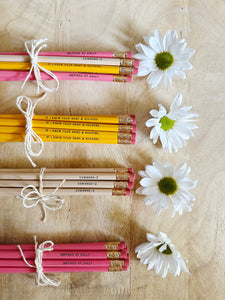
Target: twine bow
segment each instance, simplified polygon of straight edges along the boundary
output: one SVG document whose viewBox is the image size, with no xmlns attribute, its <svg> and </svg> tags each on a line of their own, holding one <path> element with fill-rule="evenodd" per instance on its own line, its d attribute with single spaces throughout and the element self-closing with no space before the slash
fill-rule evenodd
<svg viewBox="0 0 225 300">
<path fill-rule="evenodd" d="M 39 190 L 33 185 L 29 185 L 23 188 L 22 188 L 20 196 L 16 196 L 24 201 L 23 202 L 24 207 L 29 208 L 36 206 L 40 204 L 43 210 L 43 214 L 44 214 L 42 221 L 46 222 L 47 213 L 46 209 L 52 210 L 56 210 L 54 211 L 61 209 L 65 204 L 65 200 L 57 197 L 55 194 L 61 187 L 64 184 L 65 180 L 65 178 L 52 193 L 45 195 L 43 189 L 43 177 L 45 169 L 46 168 L 42 168 L 39 175 L 40 185 Z"/>
<path fill-rule="evenodd" d="M 44 144 L 41 138 L 33 131 L 32 126 L 32 121 L 34 114 L 34 110 L 36 106 L 40 101 L 44 99 L 47 94 L 46 92 L 43 96 L 36 100 L 36 101 L 33 106 L 32 100 L 28 97 L 24 96 L 21 96 L 17 97 L 17 103 L 16 103 L 18 108 L 22 113 L 25 117 L 26 121 L 26 133 L 24 143 L 25 154 L 31 163 L 33 167 L 36 167 L 36 165 L 31 158 L 31 156 L 37 157 L 42 153 L 44 146 Z M 33 143 L 34 144 L 39 144 L 39 150 L 35 152 L 32 148 Z M 26 109 L 25 111 L 22 107 L 24 100 L 26 100 Z"/>
<path fill-rule="evenodd" d="M 41 39 L 39 40 L 33 40 L 27 41 L 25 42 L 25 46 L 26 50 L 30 57 L 31 67 L 29 72 L 21 88 L 23 89 L 26 83 L 31 75 L 32 71 L 33 71 L 36 81 L 37 85 L 37 94 L 39 94 L 40 87 L 41 88 L 46 92 L 53 92 L 58 90 L 59 86 L 59 82 L 55 74 L 48 70 L 38 64 L 38 57 L 39 53 L 42 49 L 47 47 L 47 44 L 44 43 L 48 40 L 46 39 Z M 56 84 L 56 88 L 50 88 L 43 84 L 40 71 L 42 71 L 46 73 L 55 80 Z"/>
<path fill-rule="evenodd" d="M 55 279 L 51 279 L 44 274 L 42 265 L 43 253 L 43 252 L 48 251 L 53 251 L 53 249 L 54 243 L 51 241 L 46 241 L 42 243 L 38 246 L 38 243 L 36 239 L 36 236 L 34 236 L 35 248 L 35 265 L 31 265 L 26 259 L 24 255 L 20 245 L 17 245 L 18 248 L 24 261 L 29 267 L 36 268 L 36 281 L 38 286 L 45 286 L 49 285 L 54 286 L 59 286 L 61 282 L 60 280 Z"/>
</svg>

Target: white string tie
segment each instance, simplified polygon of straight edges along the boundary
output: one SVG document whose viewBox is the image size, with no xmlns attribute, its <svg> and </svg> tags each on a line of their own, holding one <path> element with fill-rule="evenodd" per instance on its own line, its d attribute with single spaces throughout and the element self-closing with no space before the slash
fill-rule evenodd
<svg viewBox="0 0 225 300">
<path fill-rule="evenodd" d="M 39 190 L 33 185 L 29 185 L 23 188 L 22 188 L 20 196 L 16 197 L 19 198 L 23 200 L 23 206 L 27 208 L 30 208 L 36 206 L 40 204 L 43 210 L 43 214 L 44 214 L 42 221 L 46 222 L 47 214 L 47 209 L 56 211 L 57 210 L 61 209 L 65 204 L 65 200 L 55 196 L 55 193 L 61 188 L 65 181 L 65 178 L 52 193 L 45 195 L 44 196 L 43 185 L 43 177 L 45 169 L 46 168 L 42 168 L 39 175 L 39 179 L 40 183 Z"/>
<path fill-rule="evenodd" d="M 26 259 L 24 255 L 20 245 L 17 245 L 18 248 L 24 261 L 29 267 L 36 268 L 36 281 L 38 286 L 48 286 L 46 285 L 55 286 L 59 286 L 61 282 L 60 280 L 55 279 L 51 279 L 44 274 L 42 265 L 43 253 L 45 251 L 53 251 L 53 249 L 54 243 L 51 241 L 46 241 L 42 243 L 38 246 L 38 243 L 36 239 L 36 236 L 34 236 L 35 248 L 35 265 L 31 265 Z"/>
<path fill-rule="evenodd" d="M 38 57 L 39 53 L 42 49 L 47 47 L 47 44 L 44 43 L 48 40 L 46 39 L 41 39 L 39 40 L 33 40 L 27 41 L 25 42 L 25 46 L 26 50 L 30 57 L 31 67 L 28 74 L 21 87 L 23 89 L 26 83 L 31 75 L 32 71 L 33 71 L 36 81 L 37 85 L 37 93 L 38 95 L 41 87 L 45 92 L 51 93 L 49 92 L 52 92 L 57 91 L 59 87 L 59 82 L 56 75 L 38 64 Z M 50 88 L 43 84 L 40 71 L 42 71 L 46 73 L 55 80 L 56 84 L 56 88 Z"/>
<path fill-rule="evenodd" d="M 24 143 L 25 154 L 31 163 L 33 167 L 36 167 L 36 165 L 33 161 L 31 157 L 38 157 L 42 153 L 44 146 L 44 144 L 41 138 L 36 134 L 32 128 L 32 120 L 34 115 L 34 111 L 36 106 L 40 101 L 44 99 L 47 94 L 46 92 L 42 97 L 38 98 L 34 104 L 33 104 L 31 99 L 29 97 L 25 96 L 21 96 L 17 97 L 17 106 L 24 116 L 26 120 L 26 133 Z M 32 148 L 33 143 L 34 144 L 38 145 L 40 150 L 36 151 L 35 152 Z M 26 110 L 22 108 L 23 104 L 27 105 L 26 106 Z M 26 104 L 25 102 L 26 99 Z"/>
</svg>

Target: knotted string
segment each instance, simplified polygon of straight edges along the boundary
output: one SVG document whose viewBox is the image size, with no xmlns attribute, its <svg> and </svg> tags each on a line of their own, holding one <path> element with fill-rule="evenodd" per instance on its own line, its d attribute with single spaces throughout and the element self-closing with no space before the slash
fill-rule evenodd
<svg viewBox="0 0 225 300">
<path fill-rule="evenodd" d="M 42 168 L 39 175 L 39 179 L 40 183 L 39 190 L 33 185 L 29 185 L 25 187 L 21 190 L 21 195 L 16 197 L 23 200 L 23 203 L 24 207 L 29 208 L 36 206 L 40 204 L 43 210 L 43 214 L 44 214 L 42 221 L 46 222 L 47 213 L 46 209 L 52 210 L 56 210 L 54 211 L 61 209 L 65 204 L 65 200 L 63 199 L 58 198 L 55 194 L 61 187 L 64 184 L 65 180 L 65 178 L 52 193 L 45 195 L 44 196 L 43 185 L 43 179 L 45 168 Z"/>
<path fill-rule="evenodd" d="M 17 103 L 16 103 L 18 108 L 22 113 L 25 117 L 26 121 L 26 133 L 24 143 L 25 154 L 31 163 L 33 167 L 36 167 L 36 165 L 31 158 L 31 156 L 37 157 L 42 153 L 44 146 L 44 144 L 41 138 L 33 131 L 32 126 L 32 120 L 34 115 L 34 111 L 37 104 L 46 97 L 47 93 L 45 93 L 42 97 L 38 98 L 34 104 L 33 104 L 31 99 L 29 97 L 25 96 L 21 96 L 17 97 Z M 39 145 L 40 150 L 35 152 L 32 148 L 33 143 L 34 144 L 39 144 Z M 21 108 L 25 99 L 26 101 L 26 109 Z"/>
<path fill-rule="evenodd" d="M 43 253 L 45 251 L 53 251 L 53 249 L 54 243 L 51 241 L 46 241 L 42 243 L 38 246 L 38 243 L 36 239 L 36 236 L 34 236 L 35 248 L 35 265 L 31 265 L 26 259 L 24 255 L 20 245 L 17 245 L 18 248 L 24 261 L 29 267 L 36 268 L 36 281 L 38 286 L 45 286 L 49 285 L 54 286 L 59 286 L 61 282 L 60 280 L 52 279 L 51 279 L 44 274 L 42 265 Z"/>
<path fill-rule="evenodd" d="M 46 39 L 42 39 L 38 40 L 33 40 L 27 41 L 25 42 L 25 46 L 26 50 L 30 57 L 31 67 L 29 72 L 21 88 L 23 89 L 26 83 L 31 75 L 32 71 L 33 71 L 36 81 L 37 85 L 37 94 L 39 94 L 40 87 L 46 92 L 53 92 L 58 90 L 59 86 L 59 82 L 55 74 L 48 70 L 38 64 L 38 57 L 39 53 L 42 49 L 47 47 L 47 44 L 43 44 L 48 40 Z M 44 85 L 42 81 L 41 76 L 40 70 L 46 73 L 55 80 L 56 84 L 56 88 L 50 88 Z"/>
</svg>

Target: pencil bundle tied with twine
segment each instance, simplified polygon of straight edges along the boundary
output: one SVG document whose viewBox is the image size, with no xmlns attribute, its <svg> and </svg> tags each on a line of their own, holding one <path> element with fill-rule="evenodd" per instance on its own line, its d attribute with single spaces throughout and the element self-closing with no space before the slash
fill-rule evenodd
<svg viewBox="0 0 225 300">
<path fill-rule="evenodd" d="M 23 206 L 27 208 L 31 208 L 40 204 L 43 210 L 43 221 L 45 221 L 47 216 L 47 210 L 60 210 L 65 204 L 65 200 L 60 197 L 63 196 L 93 196 L 97 195 L 106 196 L 130 196 L 134 185 L 135 175 L 132 168 L 77 168 L 55 169 L 48 169 L 42 168 L 41 170 L 35 169 L 0 169 L 0 196 L 15 196 L 23 201 Z"/>
<path fill-rule="evenodd" d="M 95 115 L 85 116 L 72 116 L 50 115 L 34 115 L 34 110 L 36 105 L 32 105 L 32 100 L 26 96 L 17 97 L 17 105 L 23 114 L 0 115 L 0 142 L 24 142 L 25 153 L 34 168 L 36 165 L 31 158 L 41 155 L 44 147 L 44 142 L 58 142 L 81 143 L 108 144 L 135 144 L 137 127 L 136 126 L 136 120 L 134 115 L 109 115 L 99 116 Z M 27 109 L 22 109 L 22 103 L 25 99 L 27 103 Z M 41 101 L 45 96 L 40 99 Z"/>
<path fill-rule="evenodd" d="M 120 82 L 131 82 L 133 73 L 135 75 L 138 73 L 139 61 L 132 58 L 132 52 L 111 52 L 83 51 L 51 52 L 42 52 L 42 50 L 47 47 L 46 43 L 47 39 L 43 39 L 39 40 L 34 40 L 25 42 L 26 52 L 0 52 L 0 81 L 24 81 L 24 85 L 27 80 L 36 80 L 41 82 L 43 80 L 65 80 L 84 80 L 97 81 Z"/>
<path fill-rule="evenodd" d="M 40 244 L 37 243 L 35 235 L 35 243 L 33 244 L 16 245 L 12 244 L 6 245 L 0 245 L 0 273 L 36 273 L 36 279 L 37 285 L 42 286 L 50 285 L 53 286 L 60 286 L 60 280 L 47 275 L 44 273 L 85 272 L 111 272 L 126 271 L 129 266 L 129 256 L 128 249 L 124 241 L 118 242 L 102 242 L 82 243 L 60 244 L 55 244 L 51 241 L 46 241 Z"/>
</svg>

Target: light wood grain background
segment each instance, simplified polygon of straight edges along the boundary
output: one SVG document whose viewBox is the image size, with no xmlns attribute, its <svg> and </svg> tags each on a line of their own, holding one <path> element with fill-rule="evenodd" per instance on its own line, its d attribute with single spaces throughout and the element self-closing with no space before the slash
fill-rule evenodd
<svg viewBox="0 0 225 300">
<path fill-rule="evenodd" d="M 67 207 L 58 212 L 49 213 L 47 223 L 40 223 L 41 209 L 24 209 L 20 201 L 6 195 L 0 199 L 0 243 L 33 243 L 33 234 L 37 234 L 39 241 L 52 240 L 57 243 L 113 240 L 124 239 L 128 244 L 131 255 L 131 266 L 129 272 L 101 274 L 60 274 L 62 284 L 57 288 L 36 286 L 33 275 L 0 275 L 0 296 L 2 300 L 31 299 L 61 300 L 66 299 L 116 299 L 219 300 L 225 298 L 224 276 L 225 268 L 224 249 L 225 237 L 224 233 L 225 223 L 224 184 L 225 180 L 224 163 L 225 144 L 224 134 L 225 100 L 224 77 L 225 65 L 225 2 L 221 0 L 196 1 L 192 0 L 122 0 L 118 1 L 112 0 L 64 0 L 53 1 L 45 0 L 0 0 L 0 51 L 22 51 L 26 40 L 48 37 L 48 51 L 85 50 L 105 51 L 110 50 L 126 51 L 130 50 L 135 52 L 134 44 L 143 41 L 142 37 L 157 28 L 164 34 L 169 29 L 176 29 L 181 37 L 185 37 L 189 46 L 197 50 L 191 61 L 195 68 L 188 72 L 186 81 L 176 77 L 170 90 L 149 90 L 145 78 L 135 78 L 131 84 L 88 82 L 60 82 L 60 89 L 56 94 L 48 96 L 37 108 L 36 113 L 61 114 L 120 114 L 136 113 L 138 129 L 137 144 L 129 147 L 120 145 L 45 144 L 44 152 L 38 160 L 38 167 L 109 167 L 122 166 L 133 167 L 136 172 L 142 169 L 155 158 L 176 164 L 186 160 L 192 169 L 191 178 L 198 180 L 198 186 L 193 192 L 197 199 L 192 212 L 171 218 L 171 210 L 165 211 L 159 217 L 155 215 L 152 208 L 144 206 L 142 197 L 133 194 L 132 197 L 67 197 Z M 167 154 L 158 145 L 154 146 L 148 137 L 149 131 L 143 124 L 149 117 L 149 110 L 161 103 L 168 107 L 178 92 L 183 92 L 184 104 L 193 106 L 193 111 L 200 115 L 196 134 L 178 154 Z M 189 260 L 190 275 L 183 274 L 179 277 L 167 276 L 164 280 L 150 271 L 135 258 L 134 248 L 145 240 L 146 231 L 156 233 L 160 231 L 166 232 L 183 256 Z M 22 144 L 0 144 L 0 168 L 29 168 L 30 164 L 25 157 Z M 17 113 L 16 97 L 21 94 L 21 83 L 11 82 L 0 82 L 0 113 Z M 34 95 L 35 85 L 30 83 L 23 93 Z M 135 185 L 137 189 L 139 176 Z"/>
</svg>

